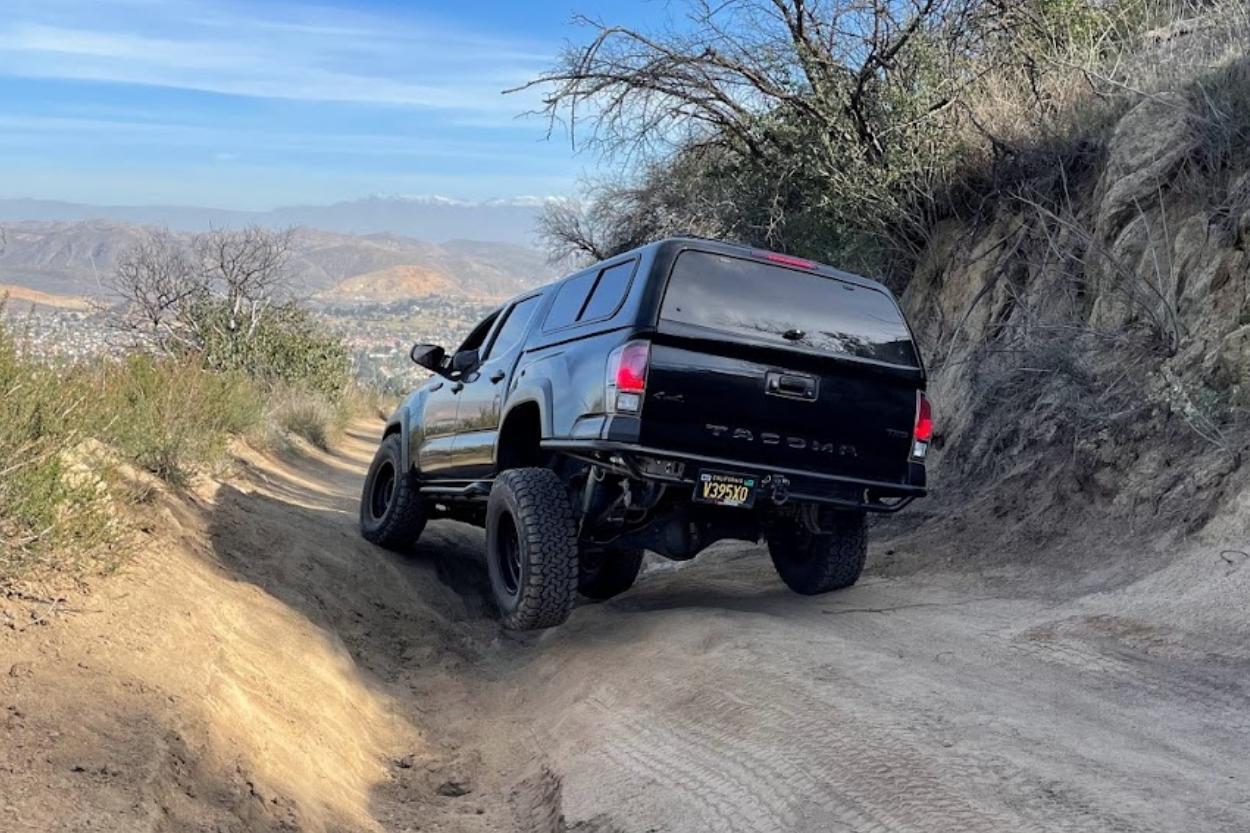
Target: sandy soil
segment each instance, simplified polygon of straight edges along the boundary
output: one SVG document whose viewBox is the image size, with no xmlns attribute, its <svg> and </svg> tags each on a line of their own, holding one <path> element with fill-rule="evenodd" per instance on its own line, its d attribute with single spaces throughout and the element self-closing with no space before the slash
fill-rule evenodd
<svg viewBox="0 0 1250 833">
<path fill-rule="evenodd" d="M 354 529 L 355 501 L 376 426 L 361 425 L 339 451 L 278 457 L 243 451 L 241 478 L 202 485 L 190 497 L 161 497 L 161 532 L 123 574 L 100 582 L 91 594 L 52 604 L 10 599 L 0 614 L 0 831 L 407 831 L 1189 831 L 1250 831 L 1250 557 L 1229 541 L 1250 539 L 1240 519 L 1226 523 L 1216 538 L 1167 553 L 1125 553 L 1123 570 L 1100 554 L 1085 574 L 1038 581 L 1043 569 L 978 571 L 954 559 L 960 540 L 927 541 L 923 528 L 874 546 L 875 568 L 851 591 L 807 600 L 784 591 L 759 547 L 719 546 L 688 565 L 660 565 L 614 602 L 581 606 L 564 628 L 535 635 L 502 633 L 488 614 L 478 531 L 455 524 L 433 524 L 413 557 L 392 556 L 362 543 Z"/>
</svg>

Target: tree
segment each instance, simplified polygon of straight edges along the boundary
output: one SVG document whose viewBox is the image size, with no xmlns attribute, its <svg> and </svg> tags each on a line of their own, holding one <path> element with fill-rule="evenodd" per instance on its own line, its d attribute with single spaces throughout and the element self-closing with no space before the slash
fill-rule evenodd
<svg viewBox="0 0 1250 833">
<path fill-rule="evenodd" d="M 630 163 L 641 160 L 646 173 L 627 184 L 626 190 L 671 191 L 664 181 L 676 165 L 680 184 L 695 186 L 713 213 L 698 218 L 716 230 L 817 256 L 840 255 L 817 237 L 786 234 L 785 229 L 856 228 L 865 237 L 913 252 L 921 244 L 926 217 L 915 215 L 912 189 L 949 149 L 933 141 L 934 128 L 975 80 L 976 14 L 985 4 L 975 0 L 691 0 L 687 28 L 651 33 L 580 18 L 593 31 L 588 45 L 568 49 L 555 67 L 524 86 L 544 89 L 543 110 L 552 129 L 565 125 L 574 141 Z M 586 250 L 587 231 L 600 224 L 591 213 L 578 221 L 559 206 L 549 214 L 546 227 L 564 246 Z M 726 201 L 744 210 L 726 209 Z"/>
<path fill-rule="evenodd" d="M 679 152 L 671 159 L 646 165 L 640 175 L 628 182 L 600 182 L 586 188 L 584 199 L 548 203 L 539 219 L 540 237 L 556 261 L 569 257 L 592 261 L 604 259 L 662 236 L 687 236 L 749 239 L 757 236 L 737 222 L 744 216 L 734 199 L 746 189 L 712 158 L 719 153 L 707 147 L 693 151 Z"/>
<path fill-rule="evenodd" d="M 253 226 L 238 230 L 216 230 L 181 239 L 164 230 L 154 232 L 123 253 L 110 280 L 111 289 L 123 300 L 115 315 L 116 324 L 145 347 L 165 353 L 196 356 L 205 368 L 221 371 L 239 371 L 261 380 L 299 383 L 330 394 L 345 383 L 348 367 L 346 352 L 338 340 L 326 334 L 317 319 L 290 297 L 289 263 L 292 241 L 291 231 L 272 231 Z"/>
<path fill-rule="evenodd" d="M 159 230 L 135 243 L 123 253 L 106 283 L 109 289 L 124 301 L 114 323 L 122 330 L 135 336 L 148 345 L 167 351 L 194 346 L 196 339 L 194 323 L 188 314 L 193 302 L 207 294 L 208 287 L 194 264 L 186 247 L 166 230 Z"/>
<path fill-rule="evenodd" d="M 271 305 L 290 288 L 287 267 L 291 246 L 291 231 L 272 231 L 256 226 L 249 226 L 239 230 L 216 230 L 195 236 L 191 246 L 196 258 L 200 276 L 211 296 L 221 301 L 228 313 L 224 325 L 229 331 L 249 336 L 253 334 Z"/>
<path fill-rule="evenodd" d="M 123 330 L 166 352 L 201 348 L 211 335 L 205 329 L 210 326 L 224 331 L 216 335 L 242 339 L 252 337 L 269 309 L 288 292 L 287 262 L 292 238 L 289 231 L 276 232 L 253 226 L 238 230 L 216 230 L 181 240 L 166 230 L 156 230 L 130 247 L 119 260 L 108 283 L 111 290 L 124 301 L 116 321 Z"/>
</svg>

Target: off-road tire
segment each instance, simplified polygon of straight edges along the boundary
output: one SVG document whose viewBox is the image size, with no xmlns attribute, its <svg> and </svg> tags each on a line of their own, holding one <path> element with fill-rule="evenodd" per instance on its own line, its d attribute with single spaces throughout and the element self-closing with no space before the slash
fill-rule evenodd
<svg viewBox="0 0 1250 833">
<path fill-rule="evenodd" d="M 584 548 L 580 554 L 579 563 L 578 590 L 581 595 L 594 600 L 603 601 L 619 595 L 632 587 L 641 569 L 644 553 L 642 549 Z"/>
<path fill-rule="evenodd" d="M 832 531 L 826 534 L 814 534 L 797 522 L 772 529 L 768 535 L 768 547 L 774 566 L 785 584 L 794 592 L 804 595 L 815 595 L 852 586 L 860 577 L 866 560 L 867 546 L 866 515 L 858 512 L 838 512 L 833 514 Z"/>
<path fill-rule="evenodd" d="M 539 629 L 559 625 L 566 620 L 576 603 L 578 580 L 577 528 L 571 502 L 563 483 L 553 471 L 543 468 L 521 468 L 504 471 L 495 480 L 488 500 L 486 530 L 486 556 L 491 587 L 503 626 L 516 630 Z"/>
<path fill-rule="evenodd" d="M 426 521 L 426 513 L 419 494 L 417 476 L 410 468 L 405 470 L 402 464 L 402 436 L 397 433 L 388 436 L 382 441 L 366 476 L 359 509 L 361 535 L 368 541 L 394 551 L 405 551 L 413 546 L 423 531 Z"/>
</svg>

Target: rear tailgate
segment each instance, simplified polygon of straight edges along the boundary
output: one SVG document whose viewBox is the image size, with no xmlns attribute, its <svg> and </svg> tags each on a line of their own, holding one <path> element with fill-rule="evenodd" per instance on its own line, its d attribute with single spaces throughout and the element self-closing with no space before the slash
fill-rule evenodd
<svg viewBox="0 0 1250 833">
<path fill-rule="evenodd" d="M 753 464 L 760 469 L 790 469 L 886 483 L 907 484 L 917 401 L 923 377 L 909 333 L 895 302 L 883 291 L 812 272 L 751 259 L 691 250 L 679 254 L 666 293 L 652 347 L 640 441 L 647 446 Z"/>
</svg>

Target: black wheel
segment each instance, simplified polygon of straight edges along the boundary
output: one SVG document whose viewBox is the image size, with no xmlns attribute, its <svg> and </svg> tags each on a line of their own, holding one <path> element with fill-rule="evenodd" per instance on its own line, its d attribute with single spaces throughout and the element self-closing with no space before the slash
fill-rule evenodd
<svg viewBox="0 0 1250 833">
<path fill-rule="evenodd" d="M 578 592 L 582 595 L 593 600 L 606 600 L 625 592 L 634 584 L 642 565 L 644 550 L 637 549 L 585 548 L 581 551 L 579 559 Z"/>
<path fill-rule="evenodd" d="M 368 541 L 392 550 L 401 551 L 412 547 L 425 527 L 426 515 L 419 495 L 416 474 L 402 466 L 402 439 L 400 434 L 392 434 L 383 440 L 368 471 L 360 503 L 360 527 L 362 536 Z"/>
<path fill-rule="evenodd" d="M 814 595 L 848 587 L 856 583 L 862 572 L 865 563 L 867 548 L 866 515 L 855 512 L 839 512 L 834 514 L 833 529 L 830 534 L 814 534 L 798 523 L 772 529 L 768 535 L 768 546 L 775 568 L 784 582 L 791 590 L 804 595 Z"/>
<path fill-rule="evenodd" d="M 566 620 L 576 601 L 578 574 L 577 530 L 571 503 L 563 484 L 552 470 L 541 468 L 523 468 L 505 471 L 494 481 L 488 502 L 486 530 L 487 566 L 493 593 L 504 626 L 516 630 L 538 629 L 558 625 Z"/>
</svg>

